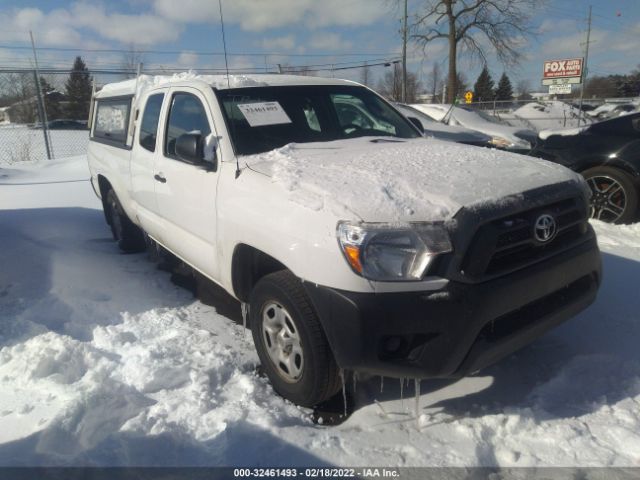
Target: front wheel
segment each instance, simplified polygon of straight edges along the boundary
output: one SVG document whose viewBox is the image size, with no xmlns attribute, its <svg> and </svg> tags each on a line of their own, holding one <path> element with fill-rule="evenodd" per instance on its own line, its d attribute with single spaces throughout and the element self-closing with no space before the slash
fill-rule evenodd
<svg viewBox="0 0 640 480">
<path fill-rule="evenodd" d="M 339 391 L 340 383 L 338 368 L 319 320 L 312 307 L 299 279 L 290 272 L 285 270 L 267 275 L 258 282 L 252 293 L 250 303 L 250 321 L 252 333 L 257 352 L 265 372 L 277 393 L 296 404 L 308 407 L 314 406 L 330 398 Z"/>
<path fill-rule="evenodd" d="M 592 195 L 590 201 L 590 217 L 610 223 L 622 224 L 629 223 L 635 220 L 638 212 L 638 192 L 631 177 L 619 169 L 605 166 L 599 166 L 581 172 L 590 188 Z"/>
</svg>

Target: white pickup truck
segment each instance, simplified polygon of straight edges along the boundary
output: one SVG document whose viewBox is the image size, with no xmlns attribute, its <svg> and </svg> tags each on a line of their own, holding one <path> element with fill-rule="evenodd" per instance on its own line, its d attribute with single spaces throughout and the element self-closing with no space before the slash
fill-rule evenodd
<svg viewBox="0 0 640 480">
<path fill-rule="evenodd" d="M 88 157 L 93 187 L 103 203 L 106 219 L 121 249 L 138 252 L 150 241 L 160 245 L 248 306 L 250 328 L 264 370 L 278 393 L 300 405 L 313 406 L 339 391 L 340 368 L 393 377 L 458 377 L 478 370 L 515 351 L 588 306 L 594 300 L 601 278 L 600 256 L 594 233 L 587 220 L 588 190 L 580 176 L 561 166 L 516 154 L 423 138 L 417 127 L 380 96 L 362 85 L 344 80 L 276 75 L 227 77 L 182 75 L 173 77 L 144 77 L 105 86 L 93 99 Z"/>
</svg>

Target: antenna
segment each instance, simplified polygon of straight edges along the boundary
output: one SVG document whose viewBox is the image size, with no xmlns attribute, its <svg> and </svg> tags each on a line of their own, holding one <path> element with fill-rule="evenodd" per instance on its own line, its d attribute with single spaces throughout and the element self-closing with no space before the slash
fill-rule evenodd
<svg viewBox="0 0 640 480">
<path fill-rule="evenodd" d="M 228 88 L 230 88 L 229 70 L 228 65 L 227 54 L 226 41 L 224 23 L 222 7 L 222 0 L 218 0 L 219 4 L 220 19 L 222 30 L 222 36 L 224 52 L 225 64 L 225 69 L 226 71 Z"/>
<path fill-rule="evenodd" d="M 224 25 L 224 21 L 222 7 L 222 0 L 218 0 L 219 6 L 220 19 L 222 30 L 222 34 L 224 53 L 227 82 L 228 89 L 230 89 L 230 80 L 228 64 L 227 55 L 226 41 Z M 240 176 L 241 171 L 240 169 L 238 156 L 236 154 L 236 165 L 235 180 Z M 235 133 L 235 121 L 231 117 L 231 127 Z M 224 108 L 224 106 L 221 107 Z"/>
</svg>

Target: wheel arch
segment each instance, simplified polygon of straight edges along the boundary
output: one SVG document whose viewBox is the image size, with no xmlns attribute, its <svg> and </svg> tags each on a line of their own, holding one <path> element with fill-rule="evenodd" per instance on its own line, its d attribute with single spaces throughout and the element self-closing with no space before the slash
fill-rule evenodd
<svg viewBox="0 0 640 480">
<path fill-rule="evenodd" d="M 640 170 L 635 166 L 626 160 L 619 158 L 613 158 L 591 157 L 580 163 L 578 173 L 582 174 L 589 169 L 600 167 L 608 167 L 617 169 L 629 175 L 637 188 L 640 188 Z"/>
<path fill-rule="evenodd" d="M 235 296 L 242 302 L 248 303 L 253 288 L 258 281 L 264 276 L 277 271 L 288 269 L 285 264 L 275 258 L 252 246 L 244 243 L 235 246 L 232 259 L 231 272 L 232 287 Z"/>
</svg>

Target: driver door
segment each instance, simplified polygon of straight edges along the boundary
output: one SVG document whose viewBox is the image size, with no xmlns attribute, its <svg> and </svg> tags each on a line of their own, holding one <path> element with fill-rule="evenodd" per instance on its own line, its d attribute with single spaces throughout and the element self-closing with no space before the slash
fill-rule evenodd
<svg viewBox="0 0 640 480">
<path fill-rule="evenodd" d="M 161 153 L 156 160 L 154 177 L 156 200 L 158 211 L 163 220 L 163 244 L 173 252 L 189 263 L 197 266 L 206 274 L 212 277 L 217 277 L 216 242 L 216 197 L 218 173 L 202 166 L 188 163 L 178 158 L 175 152 L 175 141 L 181 134 L 199 132 L 203 138 L 215 133 L 212 115 L 205 97 L 195 88 L 172 88 L 169 92 L 169 103 L 161 143 Z"/>
</svg>

